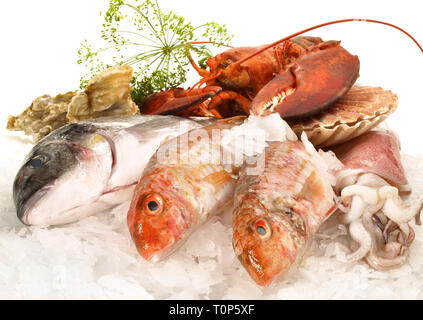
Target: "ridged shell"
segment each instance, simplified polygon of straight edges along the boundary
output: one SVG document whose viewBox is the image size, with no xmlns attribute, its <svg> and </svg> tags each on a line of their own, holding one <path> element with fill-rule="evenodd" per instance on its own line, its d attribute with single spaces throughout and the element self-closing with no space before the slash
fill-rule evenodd
<svg viewBox="0 0 423 320">
<path fill-rule="evenodd" d="M 298 135 L 305 131 L 310 141 L 317 147 L 326 147 L 347 141 L 360 135 L 376 126 L 396 110 L 398 103 L 398 96 L 391 91 L 385 90 L 379 87 L 361 86 L 353 86 L 350 91 L 327 110 L 315 116 L 304 119 L 289 122 L 294 132 Z"/>
</svg>

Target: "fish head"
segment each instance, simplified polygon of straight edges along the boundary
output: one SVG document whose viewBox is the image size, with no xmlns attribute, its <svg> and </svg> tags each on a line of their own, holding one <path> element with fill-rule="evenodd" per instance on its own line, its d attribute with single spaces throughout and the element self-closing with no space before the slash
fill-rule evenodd
<svg viewBox="0 0 423 320">
<path fill-rule="evenodd" d="M 148 261 L 155 262 L 161 261 L 177 249 L 183 242 L 192 225 L 195 218 L 194 209 L 186 199 L 187 195 L 182 186 L 180 177 L 167 171 L 166 168 L 156 168 L 153 172 L 142 177 L 137 186 L 128 212 L 127 221 L 130 233 L 138 251 L 141 256 Z"/>
<path fill-rule="evenodd" d="M 262 286 L 268 286 L 280 275 L 286 273 L 295 261 L 297 248 L 295 243 L 289 226 L 283 221 L 258 204 L 257 206 L 239 207 L 235 208 L 234 217 L 233 246 L 236 255 L 249 274 L 256 283 Z"/>
<path fill-rule="evenodd" d="M 112 165 L 112 154 L 109 144 L 104 137 L 94 134 L 81 135 L 78 140 L 71 139 L 62 128 L 63 135 L 51 134 L 42 140 L 29 152 L 15 178 L 13 186 L 13 197 L 18 217 L 26 225 L 52 225 L 72 222 L 75 218 L 73 214 L 75 208 L 88 203 L 97 197 L 102 191 L 110 174 Z"/>
</svg>

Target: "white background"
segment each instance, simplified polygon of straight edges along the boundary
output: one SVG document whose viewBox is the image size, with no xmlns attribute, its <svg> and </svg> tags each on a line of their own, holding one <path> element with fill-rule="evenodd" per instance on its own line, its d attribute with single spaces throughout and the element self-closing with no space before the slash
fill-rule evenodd
<svg viewBox="0 0 423 320">
<path fill-rule="evenodd" d="M 82 41 L 88 39 L 92 44 L 98 39 L 102 21 L 98 11 L 107 8 L 108 0 L 78 0 L 66 1 L 41 0 L 37 1 L 2 1 L 0 25 L 1 100 L 0 113 L 0 126 L 5 127 L 8 114 L 19 114 L 37 97 L 46 93 L 53 95 L 77 89 L 83 69 L 76 63 L 78 50 Z M 322 1 L 278 1 L 274 0 L 238 1 L 221 0 L 205 1 L 182 0 L 176 1 L 160 0 L 159 4 L 164 11 L 173 10 L 198 25 L 207 21 L 215 21 L 226 25 L 235 36 L 232 42 L 233 46 L 256 45 L 269 43 L 302 29 L 331 20 L 347 18 L 366 18 L 386 21 L 398 25 L 414 36 L 419 42 L 423 43 L 422 1 Z M 389 119 L 388 124 L 399 133 L 404 153 L 423 154 L 423 146 L 420 140 L 423 117 L 422 91 L 423 55 L 417 47 L 408 37 L 396 30 L 385 26 L 359 22 L 324 27 L 308 34 L 328 39 L 342 40 L 342 45 L 353 54 L 357 54 L 361 60 L 360 84 L 379 86 L 392 90 L 399 95 L 400 105 L 396 113 Z M 193 77 L 185 86 L 191 85 L 199 78 Z"/>
</svg>

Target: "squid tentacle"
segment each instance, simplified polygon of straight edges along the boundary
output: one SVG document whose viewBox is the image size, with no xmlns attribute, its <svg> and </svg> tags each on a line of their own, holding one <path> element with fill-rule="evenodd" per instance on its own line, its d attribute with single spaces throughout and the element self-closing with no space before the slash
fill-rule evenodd
<svg viewBox="0 0 423 320">
<path fill-rule="evenodd" d="M 387 186 L 380 188 L 378 192 L 380 197 L 385 200 L 383 208 L 383 211 L 388 218 L 398 224 L 406 223 L 413 219 L 423 208 L 423 197 L 421 197 L 416 201 L 409 206 L 405 206 L 399 196 L 397 188 L 390 186 Z"/>
<path fill-rule="evenodd" d="M 366 229 L 363 224 L 361 220 L 354 220 L 349 226 L 349 231 L 352 238 L 355 241 L 360 245 L 358 249 L 351 253 L 346 256 L 349 261 L 358 261 L 365 257 L 371 249 L 372 245 L 372 241 L 370 233 Z"/>
<path fill-rule="evenodd" d="M 421 212 L 423 207 L 423 197 L 418 198 L 409 205 L 405 205 L 399 195 L 399 190 L 386 182 L 376 179 L 370 175 L 365 174 L 356 180 L 355 184 L 344 187 L 341 192 L 341 198 L 346 199 L 351 198 L 350 206 L 344 209 L 345 213 L 340 219 L 345 224 L 349 224 L 349 232 L 351 237 L 360 247 L 346 256 L 349 261 L 357 261 L 364 258 L 370 266 L 378 270 L 386 270 L 399 267 L 406 263 L 409 253 L 409 246 L 414 239 L 414 231 L 408 223 Z"/>
</svg>

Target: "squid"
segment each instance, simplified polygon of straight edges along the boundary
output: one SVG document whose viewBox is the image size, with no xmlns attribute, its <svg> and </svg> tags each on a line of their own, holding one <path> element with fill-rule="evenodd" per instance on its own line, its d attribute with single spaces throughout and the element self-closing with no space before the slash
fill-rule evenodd
<svg viewBox="0 0 423 320">
<path fill-rule="evenodd" d="M 363 259 L 373 268 L 379 270 L 388 270 L 402 266 L 408 261 L 409 249 L 415 235 L 410 222 L 414 219 L 420 224 L 419 216 L 423 206 L 423 196 L 415 197 L 406 203 L 402 200 L 401 196 L 411 192 L 400 158 L 400 145 L 398 137 L 392 132 L 387 130 L 373 130 L 343 144 L 333 147 L 332 150 L 344 166 L 336 172 L 336 192 L 340 199 L 339 209 L 342 213 L 339 218 L 342 223 L 348 226 L 348 230 L 352 240 L 351 246 L 352 252 L 347 255 L 348 261 L 358 261 Z"/>
</svg>

